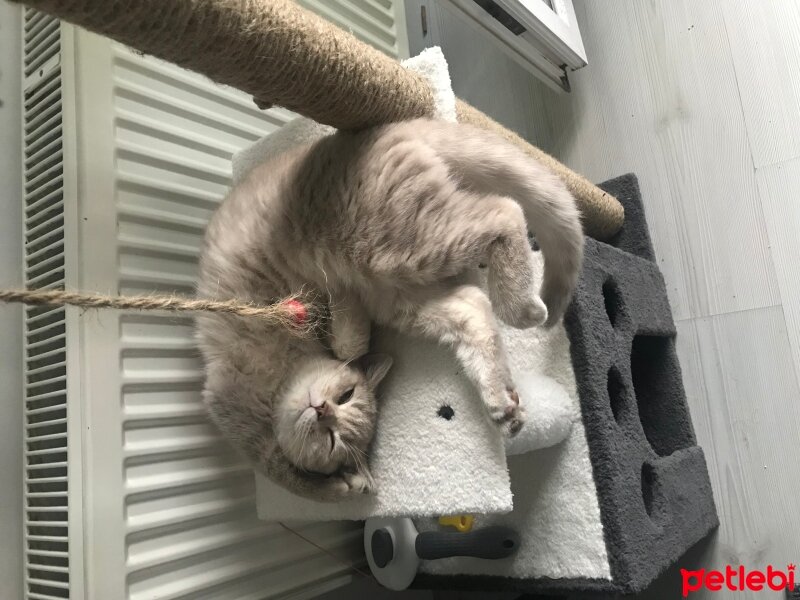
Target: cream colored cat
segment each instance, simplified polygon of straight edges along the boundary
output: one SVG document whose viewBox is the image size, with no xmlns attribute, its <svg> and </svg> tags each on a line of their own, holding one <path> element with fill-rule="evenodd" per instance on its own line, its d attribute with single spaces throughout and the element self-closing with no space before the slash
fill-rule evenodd
<svg viewBox="0 0 800 600">
<path fill-rule="evenodd" d="M 259 165 L 225 200 L 208 227 L 201 265 L 199 292 L 202 297 L 269 303 L 301 289 L 326 301 L 330 310 L 329 340 L 301 340 L 256 321 L 218 314 L 198 316 L 198 335 L 208 370 L 204 398 L 211 415 L 226 437 L 264 474 L 299 495 L 329 502 L 372 490 L 373 483 L 367 467 L 367 454 L 376 423 L 376 388 L 391 366 L 391 358 L 367 354 L 371 322 L 438 340 L 452 347 L 484 401 L 489 417 L 510 436 L 525 423 L 493 315 L 517 328 L 556 323 L 570 300 L 582 261 L 583 237 L 575 202 L 558 178 L 509 143 L 489 133 L 463 125 L 420 119 L 354 133 L 338 133 Z M 531 228 L 546 259 L 540 299 L 534 291 L 527 229 Z M 470 273 L 481 262 L 488 264 L 488 294 L 471 282 Z"/>
</svg>

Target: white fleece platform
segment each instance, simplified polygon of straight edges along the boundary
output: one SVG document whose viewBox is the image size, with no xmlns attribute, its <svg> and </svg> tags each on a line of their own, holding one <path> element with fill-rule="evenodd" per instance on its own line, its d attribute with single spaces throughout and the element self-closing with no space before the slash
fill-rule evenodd
<svg viewBox="0 0 800 600">
<path fill-rule="evenodd" d="M 561 442 L 580 418 L 570 388 L 575 386 L 569 355 L 542 342 L 543 331 L 503 328 L 503 335 L 511 361 L 512 373 L 529 420 L 516 438 L 507 441 L 488 417 L 477 391 L 461 372 L 461 367 L 450 349 L 431 342 L 379 328 L 373 332 L 374 349 L 392 355 L 395 364 L 381 387 L 378 427 L 370 455 L 370 466 L 377 485 L 377 494 L 335 504 L 327 504 L 299 498 L 263 477 L 256 475 L 258 515 L 265 520 L 361 519 L 373 516 L 434 516 L 465 513 L 490 514 L 511 512 L 513 483 L 509 479 L 506 455 L 523 452 L 535 463 L 541 449 Z M 537 272 L 541 269 L 541 254 L 531 255 Z M 452 414 L 449 420 L 438 413 L 446 406 Z M 553 363 L 549 356 L 557 356 L 562 359 Z"/>
<path fill-rule="evenodd" d="M 567 336 L 561 324 L 550 330 L 537 329 L 521 331 L 505 327 L 503 331 L 514 373 L 532 373 L 553 379 L 568 396 L 567 408 L 572 426 L 566 440 L 555 446 L 517 456 L 509 456 L 508 463 L 514 507 L 512 512 L 501 515 L 476 514 L 475 528 L 497 523 L 508 525 L 520 533 L 520 548 L 512 558 L 500 561 L 457 558 L 421 562 L 419 571 L 436 574 L 496 575 L 523 578 L 587 578 L 610 579 L 610 568 L 604 539 L 599 506 L 579 403 Z M 419 531 L 439 529 L 435 518 L 414 519 Z M 534 413 L 529 420 L 535 424 L 537 418 Z"/>
</svg>

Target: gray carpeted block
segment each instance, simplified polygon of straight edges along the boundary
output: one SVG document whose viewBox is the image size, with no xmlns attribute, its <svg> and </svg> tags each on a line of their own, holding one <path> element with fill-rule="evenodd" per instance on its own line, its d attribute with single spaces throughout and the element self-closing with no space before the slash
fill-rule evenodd
<svg viewBox="0 0 800 600">
<path fill-rule="evenodd" d="M 663 279 L 655 263 L 588 238 L 585 266 L 574 300 L 565 319 L 580 396 L 582 414 L 585 425 L 613 579 L 619 591 L 632 592 L 644 589 L 652 580 L 718 524 L 703 451 L 696 444 L 674 344 L 675 329 Z"/>
</svg>

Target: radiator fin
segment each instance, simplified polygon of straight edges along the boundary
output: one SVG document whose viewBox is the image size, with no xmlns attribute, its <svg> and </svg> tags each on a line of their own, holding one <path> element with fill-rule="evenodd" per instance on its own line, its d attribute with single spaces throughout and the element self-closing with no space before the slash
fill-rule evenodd
<svg viewBox="0 0 800 600">
<path fill-rule="evenodd" d="M 25 373 L 24 396 L 24 457 L 25 597 L 31 599 L 69 598 L 67 425 L 65 312 L 63 308 L 31 307 L 24 310 Z M 27 8 L 23 12 L 23 71 L 25 78 L 23 105 L 24 227 L 24 281 L 28 288 L 63 289 L 65 272 L 63 227 L 64 221 L 63 172 L 61 105 L 60 25 L 57 19 Z"/>
<path fill-rule="evenodd" d="M 299 4 L 323 17 L 339 27 L 352 33 L 355 37 L 394 58 L 404 58 L 407 51 L 404 46 L 404 32 L 401 24 L 397 22 L 396 17 L 403 8 L 397 5 L 397 0 L 298 0 Z"/>
</svg>

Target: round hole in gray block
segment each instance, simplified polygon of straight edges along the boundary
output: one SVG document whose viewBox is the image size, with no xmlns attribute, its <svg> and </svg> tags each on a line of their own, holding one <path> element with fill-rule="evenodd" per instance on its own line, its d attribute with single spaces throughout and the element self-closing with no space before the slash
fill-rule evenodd
<svg viewBox="0 0 800 600">
<path fill-rule="evenodd" d="M 602 293 L 604 301 L 605 310 L 612 327 L 616 327 L 617 322 L 622 310 L 622 300 L 616 283 L 613 278 L 609 278 L 604 283 L 602 287 Z"/>
<path fill-rule="evenodd" d="M 678 450 L 694 446 L 695 442 L 684 394 L 680 371 L 671 337 L 639 334 L 634 337 L 631 350 L 631 375 L 638 413 L 644 434 L 654 452 L 660 456 L 667 456 Z"/>
<path fill-rule="evenodd" d="M 646 462 L 642 465 L 641 474 L 641 488 L 642 498 L 645 510 L 648 516 L 657 524 L 660 519 L 659 508 L 659 486 L 656 472 L 650 463 Z"/>
<path fill-rule="evenodd" d="M 607 382 L 607 387 L 610 405 L 615 421 L 619 423 L 625 410 L 626 402 L 626 388 L 618 369 L 612 366 L 608 371 Z"/>
</svg>

